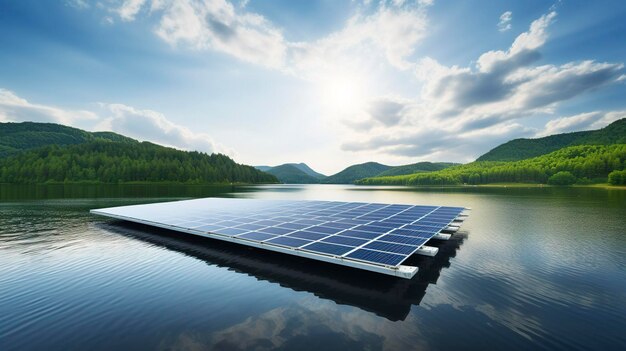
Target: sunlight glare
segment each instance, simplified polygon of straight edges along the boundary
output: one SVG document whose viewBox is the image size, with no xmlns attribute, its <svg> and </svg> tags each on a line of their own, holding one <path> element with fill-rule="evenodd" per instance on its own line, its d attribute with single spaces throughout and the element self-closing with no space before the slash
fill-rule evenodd
<svg viewBox="0 0 626 351">
<path fill-rule="evenodd" d="M 333 113 L 346 114 L 354 113 L 360 110 L 363 106 L 365 100 L 364 95 L 364 82 L 357 75 L 343 74 L 334 74 L 323 80 L 320 85 L 322 104 Z"/>
</svg>

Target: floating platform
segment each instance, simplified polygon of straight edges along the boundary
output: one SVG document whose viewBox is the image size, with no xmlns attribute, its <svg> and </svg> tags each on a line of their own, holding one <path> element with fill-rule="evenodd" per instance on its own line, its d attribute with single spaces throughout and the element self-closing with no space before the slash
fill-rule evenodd
<svg viewBox="0 0 626 351">
<path fill-rule="evenodd" d="M 89 211 L 95 214 L 235 243 L 384 274 L 410 279 L 417 273 L 418 267 L 401 265 L 407 258 L 416 253 L 431 256 L 436 255 L 438 248 L 424 245 L 431 239 L 447 240 L 451 235 L 443 233 L 453 223 L 456 230 L 466 215 L 466 208 L 460 207 L 429 206 L 331 201 L 298 201 L 207 198 L 200 199 L 96 209 Z"/>
</svg>

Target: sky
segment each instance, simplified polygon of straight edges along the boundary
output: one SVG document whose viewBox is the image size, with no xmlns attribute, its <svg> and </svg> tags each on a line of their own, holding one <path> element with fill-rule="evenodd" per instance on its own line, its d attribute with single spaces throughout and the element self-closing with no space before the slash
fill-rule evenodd
<svg viewBox="0 0 626 351">
<path fill-rule="evenodd" d="M 350 165 L 370 161 L 396 165 L 425 161 L 468 162 L 509 139 L 600 128 L 626 115 L 626 1 L 485 1 L 391 0 L 387 1 L 197 0 L 20 0 L 0 0 L 0 122 L 34 121 L 59 123 L 93 131 L 110 130 L 138 139 L 187 150 L 225 153 L 240 163 L 271 166 L 289 162 L 303 162 L 324 174 L 333 174 Z"/>
</svg>

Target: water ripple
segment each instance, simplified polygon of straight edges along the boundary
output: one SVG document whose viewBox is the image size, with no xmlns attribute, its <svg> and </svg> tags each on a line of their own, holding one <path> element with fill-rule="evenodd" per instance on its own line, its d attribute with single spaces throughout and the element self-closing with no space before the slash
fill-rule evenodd
<svg viewBox="0 0 626 351">
<path fill-rule="evenodd" d="M 450 251 L 450 256 L 419 273 L 425 275 L 412 281 L 383 280 L 369 282 L 351 270 L 321 266 L 307 262 L 206 241 L 185 240 L 140 228 L 121 228 L 87 213 L 90 207 L 136 203 L 137 199 L 26 201 L 0 204 L 0 350 L 15 349 L 150 349 L 192 345 L 208 349 L 230 341 L 239 346 L 265 344 L 297 349 L 294 345 L 312 345 L 330 349 L 343 345 L 374 349 L 426 348 L 431 349 L 540 349 L 563 350 L 618 349 L 626 343 L 624 336 L 626 308 L 626 241 L 623 197 L 585 190 L 551 193 L 510 191 L 467 193 L 395 190 L 351 191 L 344 187 L 320 188 L 270 186 L 257 193 L 247 191 L 244 196 L 308 198 L 333 195 L 337 198 L 405 203 L 462 204 L 474 209 L 464 228 L 470 238 Z"/>
</svg>

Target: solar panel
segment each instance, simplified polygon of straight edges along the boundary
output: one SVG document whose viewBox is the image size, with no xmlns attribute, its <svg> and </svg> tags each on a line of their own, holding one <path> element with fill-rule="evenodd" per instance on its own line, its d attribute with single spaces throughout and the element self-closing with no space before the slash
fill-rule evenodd
<svg viewBox="0 0 626 351">
<path fill-rule="evenodd" d="M 92 213 L 151 225 L 267 249 L 385 273 L 398 270 L 406 259 L 417 251 L 430 239 L 443 230 L 466 209 L 461 207 L 422 206 L 390 204 L 329 201 L 293 201 L 208 198 L 141 205 L 126 206 L 92 210 Z"/>
</svg>

